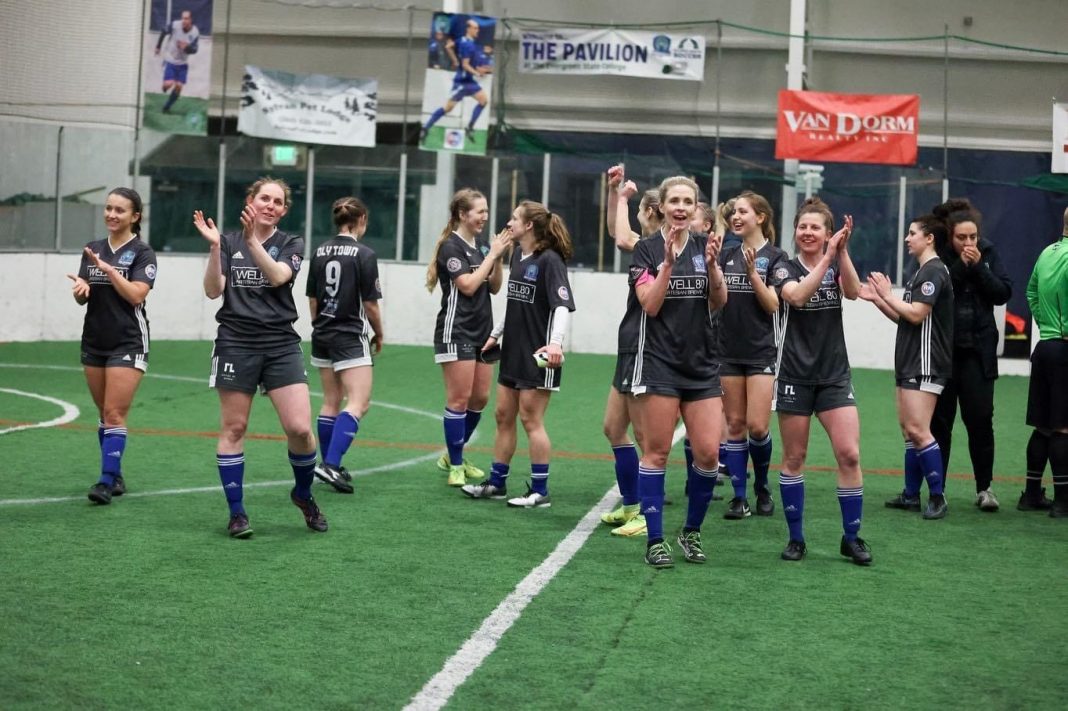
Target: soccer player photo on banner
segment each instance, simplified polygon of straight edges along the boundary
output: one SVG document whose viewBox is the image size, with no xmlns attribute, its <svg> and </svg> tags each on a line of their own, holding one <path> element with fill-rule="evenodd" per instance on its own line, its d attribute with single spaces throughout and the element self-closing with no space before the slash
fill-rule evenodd
<svg viewBox="0 0 1068 711">
<path fill-rule="evenodd" d="M 143 42 L 143 127 L 170 133 L 207 135 L 207 106 L 210 93 L 213 0 L 151 0 L 149 23 Z"/>
<path fill-rule="evenodd" d="M 1068 103 L 1053 103 L 1053 127 L 1051 173 L 1068 173 Z"/>
<path fill-rule="evenodd" d="M 472 154 L 486 154 L 489 125 L 496 19 L 477 15 L 434 13 L 428 43 L 428 58 L 421 116 L 420 147 L 426 150 L 443 150 Z"/>
</svg>

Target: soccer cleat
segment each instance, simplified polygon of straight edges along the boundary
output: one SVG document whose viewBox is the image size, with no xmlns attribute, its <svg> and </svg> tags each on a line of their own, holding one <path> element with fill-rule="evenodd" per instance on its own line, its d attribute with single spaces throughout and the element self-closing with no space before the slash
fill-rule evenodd
<svg viewBox="0 0 1068 711">
<path fill-rule="evenodd" d="M 761 516 L 772 516 L 775 509 L 775 505 L 770 491 L 765 488 L 759 488 L 756 493 L 756 515 Z"/>
<path fill-rule="evenodd" d="M 473 499 L 486 499 L 501 500 L 507 498 L 507 491 L 505 486 L 499 487 L 489 482 L 478 484 L 466 484 L 461 489 L 462 493 Z"/>
<path fill-rule="evenodd" d="M 997 512 L 999 509 L 999 503 L 993 493 L 993 492 L 988 489 L 977 493 L 975 504 L 981 511 L 990 512 Z"/>
<path fill-rule="evenodd" d="M 449 458 L 447 453 L 442 455 L 436 460 L 436 465 L 438 469 L 444 472 L 449 472 L 451 466 Z"/>
<path fill-rule="evenodd" d="M 465 469 L 463 465 L 450 466 L 447 482 L 448 486 L 457 487 L 462 487 L 466 484 Z"/>
<path fill-rule="evenodd" d="M 551 497 L 547 494 L 544 495 L 533 491 L 528 484 L 527 492 L 524 496 L 516 497 L 508 500 L 507 503 L 509 507 L 532 508 L 546 508 L 551 506 Z"/>
<path fill-rule="evenodd" d="M 733 497 L 729 503 L 727 510 L 722 517 L 729 520 L 739 520 L 751 516 L 751 510 L 747 499 L 743 497 Z"/>
<path fill-rule="evenodd" d="M 333 487 L 337 492 L 345 494 L 354 494 L 354 487 L 346 481 L 339 467 L 335 467 L 324 462 L 315 466 L 314 473 L 317 478 Z"/>
<path fill-rule="evenodd" d="M 639 514 L 632 518 L 626 523 L 613 529 L 610 533 L 616 536 L 629 537 L 644 534 L 647 530 L 646 520 L 644 516 Z"/>
<path fill-rule="evenodd" d="M 342 478 L 347 482 L 352 482 L 352 476 L 348 469 L 343 466 L 339 466 L 338 469 Z"/>
<path fill-rule="evenodd" d="M 466 140 L 474 140 L 474 130 L 473 126 L 467 126 L 464 130 Z"/>
<path fill-rule="evenodd" d="M 291 502 L 300 509 L 304 517 L 306 524 L 310 529 L 321 532 L 328 531 L 328 526 L 327 521 L 312 496 L 306 500 L 298 497 L 294 488 L 291 492 Z"/>
<path fill-rule="evenodd" d="M 847 539 L 843 536 L 840 547 L 840 551 L 841 555 L 850 558 L 854 564 L 863 566 L 870 565 L 872 561 L 871 549 L 864 540 L 859 537 L 851 541 Z"/>
<path fill-rule="evenodd" d="M 1022 492 L 1017 506 L 1017 510 L 1022 511 L 1049 511 L 1053 505 L 1053 501 L 1047 498 L 1045 494 L 1046 488 L 1041 488 L 1037 496 L 1030 495 L 1027 491 Z"/>
<path fill-rule="evenodd" d="M 804 541 L 790 540 L 781 554 L 781 559 L 788 561 L 801 561 L 805 556 L 807 551 L 807 547 Z"/>
<path fill-rule="evenodd" d="M 1055 501 L 1050 508 L 1048 515 L 1052 518 L 1068 518 L 1068 504 L 1066 504 Z"/>
<path fill-rule="evenodd" d="M 91 487 L 88 493 L 89 500 L 100 505 L 107 505 L 111 503 L 112 497 L 112 487 L 102 482 L 98 482 Z"/>
<path fill-rule="evenodd" d="M 465 459 L 463 465 L 466 479 L 473 480 L 477 480 L 485 478 L 485 474 L 483 470 L 472 465 Z"/>
<path fill-rule="evenodd" d="M 120 474 L 114 477 L 114 482 L 112 486 L 112 497 L 121 496 L 126 493 L 126 489 L 124 479 Z"/>
<path fill-rule="evenodd" d="M 909 495 L 903 491 L 895 497 L 885 502 L 885 507 L 890 508 L 911 511 L 921 511 L 921 504 L 919 495 Z"/>
<path fill-rule="evenodd" d="M 624 524 L 641 514 L 637 506 L 630 512 L 622 505 L 612 511 L 601 515 L 601 522 L 611 526 L 619 526 Z"/>
<path fill-rule="evenodd" d="M 648 545 L 645 557 L 645 562 L 654 568 L 661 569 L 669 568 L 673 567 L 674 563 L 670 553 L 670 548 L 666 542 L 662 541 Z"/>
<path fill-rule="evenodd" d="M 230 537 L 235 538 L 249 538 L 253 533 L 247 515 L 243 513 L 237 513 L 231 515 L 228 526 L 228 532 Z"/>
<path fill-rule="evenodd" d="M 930 495 L 927 505 L 923 512 L 923 518 L 927 520 L 932 520 L 944 518 L 948 510 L 947 502 L 944 495 Z"/>
<path fill-rule="evenodd" d="M 687 562 L 700 564 L 707 562 L 707 557 L 703 551 L 701 543 L 701 536 L 699 531 L 685 531 L 678 534 L 677 541 Z"/>
</svg>

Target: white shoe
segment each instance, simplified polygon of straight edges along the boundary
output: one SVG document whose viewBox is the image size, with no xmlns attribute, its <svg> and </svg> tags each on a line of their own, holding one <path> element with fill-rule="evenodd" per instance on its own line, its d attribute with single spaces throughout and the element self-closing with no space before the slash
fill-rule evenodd
<svg viewBox="0 0 1068 711">
<path fill-rule="evenodd" d="M 551 497 L 548 495 L 543 495 L 533 491 L 529 487 L 526 495 L 509 499 L 507 503 L 510 507 L 534 508 L 551 507 Z"/>
<path fill-rule="evenodd" d="M 999 503 L 993 493 L 993 492 L 988 489 L 978 493 L 976 497 L 976 505 L 981 511 L 990 512 L 995 512 L 999 510 Z"/>
<path fill-rule="evenodd" d="M 507 492 L 506 487 L 499 487 L 487 482 L 479 484 L 466 484 L 461 489 L 462 493 L 474 499 L 490 499 L 501 500 L 507 498 Z"/>
</svg>

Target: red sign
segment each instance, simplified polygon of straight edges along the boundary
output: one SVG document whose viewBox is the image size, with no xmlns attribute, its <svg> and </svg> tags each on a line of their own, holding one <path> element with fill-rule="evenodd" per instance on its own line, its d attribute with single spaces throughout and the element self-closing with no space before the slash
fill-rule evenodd
<svg viewBox="0 0 1068 711">
<path fill-rule="evenodd" d="M 778 96 L 777 133 L 775 155 L 776 159 L 798 159 L 828 162 L 847 162 L 901 165 L 915 164 L 917 157 L 919 95 L 870 95 L 781 90 Z"/>
</svg>

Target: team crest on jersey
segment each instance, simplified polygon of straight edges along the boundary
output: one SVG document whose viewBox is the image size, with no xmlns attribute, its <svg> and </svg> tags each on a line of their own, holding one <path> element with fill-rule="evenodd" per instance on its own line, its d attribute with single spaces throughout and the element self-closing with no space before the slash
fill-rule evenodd
<svg viewBox="0 0 1068 711">
<path fill-rule="evenodd" d="M 834 273 L 833 269 L 828 269 L 825 273 L 821 280 L 821 283 L 826 284 L 830 284 L 834 282 Z"/>
<path fill-rule="evenodd" d="M 128 250 L 123 252 L 118 261 L 118 266 L 129 266 L 133 263 L 135 255 L 132 250 Z"/>
<path fill-rule="evenodd" d="M 537 264 L 530 264 L 526 269 L 523 278 L 529 281 L 536 281 L 538 277 L 539 271 Z"/>
<path fill-rule="evenodd" d="M 706 273 L 707 271 L 703 255 L 692 255 L 692 261 L 695 271 L 699 273 Z"/>
<path fill-rule="evenodd" d="M 781 280 L 785 280 L 789 275 L 787 269 L 780 267 L 775 271 L 774 275 L 776 279 Z"/>
<path fill-rule="evenodd" d="M 560 286 L 557 291 L 558 295 L 562 300 L 566 301 L 570 300 L 569 290 L 564 286 Z"/>
<path fill-rule="evenodd" d="M 156 265 L 152 264 L 146 265 L 145 272 L 146 276 L 151 280 L 154 280 L 156 277 Z"/>
<path fill-rule="evenodd" d="M 269 256 L 272 260 L 276 259 L 279 253 L 279 250 L 277 246 L 272 246 L 268 251 Z"/>
<path fill-rule="evenodd" d="M 766 257 L 758 257 L 755 261 L 755 266 L 758 271 L 766 271 L 769 264 L 769 259 Z"/>
<path fill-rule="evenodd" d="M 454 257 L 448 259 L 446 265 L 448 271 L 452 273 L 457 272 L 461 270 L 462 266 L 461 259 Z"/>
<path fill-rule="evenodd" d="M 935 287 L 933 283 L 929 281 L 925 281 L 921 286 L 921 293 L 925 296 L 932 296 L 935 291 Z"/>
<path fill-rule="evenodd" d="M 302 262 L 302 256 L 295 254 L 290 256 L 290 261 L 294 272 L 299 272 Z"/>
</svg>

